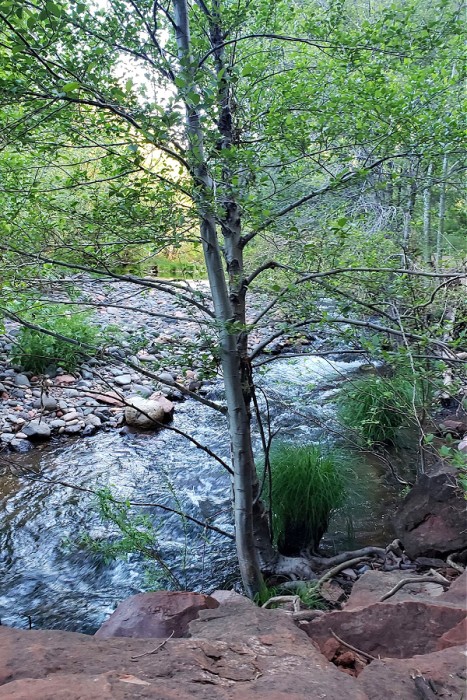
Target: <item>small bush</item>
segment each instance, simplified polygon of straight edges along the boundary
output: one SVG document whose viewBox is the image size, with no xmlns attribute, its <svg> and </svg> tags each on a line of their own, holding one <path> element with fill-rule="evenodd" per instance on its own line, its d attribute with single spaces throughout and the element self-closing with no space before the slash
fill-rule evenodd
<svg viewBox="0 0 467 700">
<path fill-rule="evenodd" d="M 272 481 L 272 523 L 275 542 L 282 553 L 290 555 L 299 553 L 303 549 L 309 547 L 316 551 L 322 537 L 328 526 L 329 519 L 332 511 L 343 504 L 345 492 L 345 483 L 348 472 L 348 461 L 345 456 L 337 451 L 327 451 L 317 445 L 304 445 L 298 446 L 282 444 L 272 450 L 270 457 Z M 267 493 L 267 500 L 271 501 Z"/>
<path fill-rule="evenodd" d="M 354 431 L 364 443 L 371 446 L 379 443 L 396 444 L 403 429 L 412 428 L 416 426 L 416 417 L 413 409 L 419 410 L 423 404 L 421 387 L 419 383 L 415 383 L 415 395 L 413 381 L 403 376 L 386 377 L 374 375 L 363 378 L 349 381 L 344 385 L 338 400 L 338 415 L 343 424 Z"/>
<path fill-rule="evenodd" d="M 77 341 L 80 345 L 72 344 L 60 339 L 26 327 L 22 327 L 17 338 L 18 344 L 12 349 L 12 361 L 19 364 L 25 369 L 36 373 L 42 373 L 48 365 L 58 364 L 68 371 L 74 370 L 79 362 L 89 351 L 89 346 L 94 346 L 99 342 L 100 330 L 91 323 L 92 313 L 76 311 L 72 314 L 65 313 L 62 305 L 37 306 L 24 315 L 25 320 L 29 321 L 45 329 Z"/>
</svg>

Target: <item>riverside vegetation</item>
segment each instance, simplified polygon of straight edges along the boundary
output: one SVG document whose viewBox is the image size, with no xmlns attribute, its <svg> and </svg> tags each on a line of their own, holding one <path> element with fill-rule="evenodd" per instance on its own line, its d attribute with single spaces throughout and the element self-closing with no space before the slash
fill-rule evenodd
<svg viewBox="0 0 467 700">
<path fill-rule="evenodd" d="M 8 377 L 34 386 L 42 413 L 44 395 L 53 390 L 58 368 L 74 370 L 85 396 L 82 419 L 60 412 L 80 430 L 86 430 L 84 411 L 96 412 L 93 380 L 104 364 L 118 372 L 103 379 L 119 392 L 115 427 L 123 421 L 123 407 L 139 378 L 201 403 L 226 420 L 230 439 L 229 461 L 186 435 L 226 470 L 231 484 L 235 543 L 244 592 L 252 598 L 264 593 L 265 576 L 314 577 L 314 556 L 331 510 L 342 502 L 342 476 L 323 447 L 294 447 L 293 460 L 270 430 L 257 378 L 265 362 L 273 362 L 285 350 L 300 356 L 319 338 L 323 358 L 344 351 L 388 372 L 360 380 L 350 377 L 341 399 L 341 423 L 331 434 L 357 450 L 370 448 L 391 463 L 391 447 L 407 434 L 415 448 L 418 477 L 441 457 L 450 460 L 464 476 L 465 357 L 466 353 L 464 142 L 464 30 L 461 6 L 451 0 L 368 5 L 342 2 L 214 2 L 174 0 L 167 6 L 148 0 L 109 0 L 102 4 L 48 0 L 26 5 L 20 0 L 0 2 L 0 106 L 2 117 L 0 254 L 3 270 L 1 290 L 8 353 L 31 372 L 25 380 L 5 367 L 5 400 L 17 404 Z M 96 330 L 89 309 L 104 315 L 106 304 L 134 315 L 133 339 Z M 179 255 L 190 262 L 193 275 L 202 263 L 208 285 L 162 275 Z M 312 494 L 300 507 L 302 523 L 279 511 L 275 491 L 282 478 L 281 494 Z M 3 441 L 16 448 L 28 440 L 33 416 L 25 411 Z M 170 338 L 144 334 L 149 319 L 196 330 Z M 202 382 L 220 376 L 225 390 L 221 399 L 209 397 Z M 430 416 L 445 407 L 457 427 L 438 429 Z M 35 424 L 35 439 L 48 433 Z M 77 275 L 91 292 L 83 293 Z"/>
</svg>

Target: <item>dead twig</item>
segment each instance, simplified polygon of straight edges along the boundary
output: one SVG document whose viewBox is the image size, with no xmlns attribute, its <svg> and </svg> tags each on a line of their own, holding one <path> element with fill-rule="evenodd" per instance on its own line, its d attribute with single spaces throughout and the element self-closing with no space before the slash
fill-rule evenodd
<svg viewBox="0 0 467 700">
<path fill-rule="evenodd" d="M 131 661 L 134 661 L 142 657 L 156 653 L 158 651 L 165 646 L 165 645 L 174 635 L 175 629 L 168 638 L 164 640 L 155 648 L 149 651 L 130 657 Z"/>
<path fill-rule="evenodd" d="M 393 588 L 380 598 L 379 602 L 382 602 L 393 596 L 396 593 L 404 586 L 413 583 L 435 583 L 441 585 L 446 588 L 450 585 L 448 581 L 442 576 L 436 572 L 433 572 L 433 575 L 424 577 L 411 577 L 403 579 L 396 584 Z"/>
<path fill-rule="evenodd" d="M 329 628 L 329 631 L 336 640 L 344 646 L 348 648 L 358 654 L 371 661 L 376 660 L 376 658 L 370 654 L 361 650 L 346 642 L 337 635 L 333 630 Z"/>
</svg>

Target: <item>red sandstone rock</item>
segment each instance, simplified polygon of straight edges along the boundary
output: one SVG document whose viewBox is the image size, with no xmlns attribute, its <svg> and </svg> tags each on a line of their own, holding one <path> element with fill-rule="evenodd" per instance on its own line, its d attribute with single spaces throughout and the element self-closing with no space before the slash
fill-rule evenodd
<svg viewBox="0 0 467 700">
<path fill-rule="evenodd" d="M 430 473 L 421 475 L 416 484 L 405 498 L 394 518 L 394 525 L 397 536 L 402 542 L 407 555 L 412 558 L 423 556 L 443 556 L 467 548 L 466 502 L 456 485 L 455 470 L 442 462 Z"/>
<path fill-rule="evenodd" d="M 197 617 L 200 610 L 207 608 L 216 608 L 220 604 L 209 596 L 197 593 L 158 591 L 160 592 L 138 594 L 123 601 L 105 623 L 100 627 L 95 636 L 104 639 L 112 637 L 166 638 L 171 635 L 178 638 L 188 636 L 188 624 Z"/>
<path fill-rule="evenodd" d="M 465 571 L 452 582 L 448 590 L 440 597 L 440 601 L 446 604 L 456 605 L 458 607 L 467 608 L 467 571 Z"/>
<path fill-rule="evenodd" d="M 328 613 L 324 616 L 310 622 L 302 627 L 321 648 L 329 638 L 330 629 L 345 642 L 375 657 L 407 658 L 417 654 L 425 654 L 435 651 L 441 637 L 465 618 L 466 612 L 458 607 L 414 601 L 409 601 L 394 604 L 379 603 L 351 611 L 346 610 Z"/>
<path fill-rule="evenodd" d="M 444 633 L 438 641 L 437 646 L 437 650 L 442 650 L 449 647 L 459 645 L 464 645 L 467 641 L 467 618 L 462 619 L 456 626 Z"/>
<path fill-rule="evenodd" d="M 102 639 L 73 633 L 53 631 L 23 631 L 0 627 L 0 700 L 202 700 L 338 700 L 369 700 L 355 679 L 343 673 L 327 662 L 306 636 L 294 626 L 289 616 L 280 611 L 268 611 L 242 604 L 236 606 L 226 605 L 201 611 L 205 619 L 191 623 L 212 638 L 171 639 L 156 653 L 157 641 L 126 638 Z"/>
<path fill-rule="evenodd" d="M 417 578 L 419 575 L 411 571 L 398 571 L 386 572 L 375 570 L 371 570 L 364 573 L 354 584 L 349 598 L 345 604 L 345 610 L 354 610 L 365 607 L 378 602 L 386 594 L 400 581 L 407 578 Z M 403 587 L 386 601 L 389 605 L 411 600 L 421 600 L 433 603 L 441 601 L 444 592 L 443 585 L 425 583 L 411 583 Z"/>
<path fill-rule="evenodd" d="M 418 674 L 431 681 L 438 692 L 438 696 L 444 700 L 461 700 L 465 691 L 466 665 L 465 651 L 463 647 L 456 646 L 445 650 L 407 659 L 387 659 L 377 660 L 368 665 L 359 676 L 358 681 L 370 700 L 420 700 L 420 696 L 415 687 L 413 676 Z"/>
<path fill-rule="evenodd" d="M 90 397 L 101 403 L 112 406 L 122 407 L 125 405 L 118 394 L 115 392 L 110 392 L 103 394 L 89 393 L 84 394 Z"/>
</svg>

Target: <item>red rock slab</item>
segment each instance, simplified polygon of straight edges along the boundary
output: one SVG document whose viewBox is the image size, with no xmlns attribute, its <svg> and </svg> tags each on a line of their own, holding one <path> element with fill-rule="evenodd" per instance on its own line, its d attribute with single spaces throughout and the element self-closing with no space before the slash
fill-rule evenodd
<svg viewBox="0 0 467 700">
<path fill-rule="evenodd" d="M 158 638 L 165 639 L 171 635 L 177 638 L 188 636 L 188 624 L 197 617 L 200 610 L 208 608 L 217 608 L 220 604 L 212 597 L 198 593 L 158 591 L 153 593 L 141 593 L 124 600 L 106 622 L 101 626 L 94 636 L 104 639 L 113 637 Z"/>
<path fill-rule="evenodd" d="M 159 650 L 157 640 L 117 639 L 102 639 L 70 632 L 17 630 L 0 627 L 0 700 L 116 700 L 143 699 L 160 700 L 337 700 L 370 700 L 357 681 L 329 664 L 320 653 L 284 614 L 272 615 L 272 623 L 268 619 L 268 614 L 280 611 L 261 611 L 254 624 L 259 624 L 259 635 L 244 634 L 246 614 L 236 619 L 236 635 L 228 642 L 203 639 L 171 639 Z M 266 634 L 267 629 L 275 629 L 274 633 Z"/>
<path fill-rule="evenodd" d="M 437 650 L 441 650 L 452 646 L 466 644 L 467 642 L 467 618 L 465 618 L 454 627 L 444 633 L 438 641 Z"/>
<path fill-rule="evenodd" d="M 465 571 L 452 582 L 449 588 L 439 599 L 442 603 L 455 605 L 464 609 L 467 609 L 467 571 Z"/>
<path fill-rule="evenodd" d="M 345 642 L 375 657 L 406 658 L 420 654 L 425 654 L 435 651 L 441 637 L 465 618 L 466 614 L 464 610 L 454 607 L 415 601 L 407 601 L 394 604 L 378 603 L 357 610 L 332 612 L 301 626 L 321 649 L 331 636 L 330 629 Z"/>
<path fill-rule="evenodd" d="M 354 584 L 349 598 L 343 608 L 348 611 L 366 607 L 376 603 L 398 583 L 403 579 L 410 578 L 418 578 L 417 574 L 411 571 L 400 571 L 384 572 L 376 570 L 371 570 L 364 573 Z M 441 585 L 422 583 L 412 583 L 403 587 L 387 600 L 387 604 L 395 604 L 403 601 L 414 600 L 436 603 L 442 600 L 444 591 Z"/>
<path fill-rule="evenodd" d="M 366 667 L 358 677 L 358 681 L 370 700 L 420 700 L 420 696 L 414 684 L 413 676 L 421 675 L 427 680 L 431 680 L 437 692 L 437 697 L 447 700 L 460 700 L 464 697 L 466 677 L 466 653 L 464 647 L 456 646 L 444 650 L 407 659 L 383 659 L 374 661 Z M 419 634 L 423 634 L 422 628 Z"/>
</svg>

